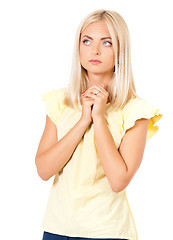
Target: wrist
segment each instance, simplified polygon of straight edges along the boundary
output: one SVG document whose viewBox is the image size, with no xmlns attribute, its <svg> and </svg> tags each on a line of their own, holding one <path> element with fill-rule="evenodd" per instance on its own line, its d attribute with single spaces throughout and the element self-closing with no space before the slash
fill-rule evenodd
<svg viewBox="0 0 173 240">
<path fill-rule="evenodd" d="M 91 122 L 84 120 L 86 119 L 80 118 L 79 123 L 80 121 L 80 124 L 87 128 L 90 124 Z"/>
<path fill-rule="evenodd" d="M 94 124 L 98 123 L 102 122 L 100 123 L 105 122 L 106 122 L 106 120 L 104 116 L 98 116 L 93 118 L 93 122 Z"/>
</svg>

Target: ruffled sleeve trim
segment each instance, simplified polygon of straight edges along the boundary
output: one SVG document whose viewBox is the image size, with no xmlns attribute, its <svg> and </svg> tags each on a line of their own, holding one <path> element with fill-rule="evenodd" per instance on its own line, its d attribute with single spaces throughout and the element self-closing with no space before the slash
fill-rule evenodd
<svg viewBox="0 0 173 240">
<path fill-rule="evenodd" d="M 134 126 L 136 120 L 144 118 L 149 119 L 149 124 L 147 134 L 147 140 L 151 139 L 152 135 L 153 137 L 159 129 L 160 128 L 156 125 L 154 124 L 157 122 L 162 118 L 163 114 L 159 113 L 159 109 L 155 106 L 145 100 L 141 98 L 137 97 L 138 98 L 132 99 L 126 104 L 126 105 L 123 110 L 123 132 L 124 130 L 123 136 L 127 130 L 128 129 Z"/>
<path fill-rule="evenodd" d="M 61 110 L 61 106 L 62 90 L 64 89 L 53 89 L 55 90 L 51 90 L 41 95 L 41 98 L 44 102 L 46 106 L 46 113 L 55 125 L 57 125 L 60 115 Z"/>
</svg>

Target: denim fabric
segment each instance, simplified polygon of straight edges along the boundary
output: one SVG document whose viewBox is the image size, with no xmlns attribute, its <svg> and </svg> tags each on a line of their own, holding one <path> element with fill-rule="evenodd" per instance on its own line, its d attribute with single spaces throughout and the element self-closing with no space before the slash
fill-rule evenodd
<svg viewBox="0 0 173 240">
<path fill-rule="evenodd" d="M 43 235 L 43 239 L 41 240 L 127 240 L 129 239 L 125 239 L 113 238 L 114 239 L 110 238 L 99 238 L 101 239 L 97 238 L 85 238 L 75 237 L 71 237 L 60 235 L 47 232 L 44 231 Z"/>
</svg>

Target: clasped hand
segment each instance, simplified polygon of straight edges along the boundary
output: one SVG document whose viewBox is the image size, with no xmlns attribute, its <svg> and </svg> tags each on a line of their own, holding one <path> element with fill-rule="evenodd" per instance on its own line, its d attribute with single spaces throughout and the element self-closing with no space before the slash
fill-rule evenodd
<svg viewBox="0 0 173 240">
<path fill-rule="evenodd" d="M 104 118 L 105 111 L 106 105 L 108 98 L 109 94 L 104 88 L 101 84 L 97 84 L 93 86 L 92 86 L 88 89 L 87 89 L 83 95 L 84 97 L 88 97 L 93 99 L 94 101 L 94 103 L 92 107 L 91 114 L 93 119 L 96 118 L 101 117 L 99 118 Z M 99 92 L 100 93 L 96 94 L 98 91 L 99 89 Z"/>
</svg>

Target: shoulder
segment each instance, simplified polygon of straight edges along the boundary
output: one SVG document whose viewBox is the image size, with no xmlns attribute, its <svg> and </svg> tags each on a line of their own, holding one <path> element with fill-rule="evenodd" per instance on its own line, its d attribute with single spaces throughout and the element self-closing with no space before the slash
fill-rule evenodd
<svg viewBox="0 0 173 240">
<path fill-rule="evenodd" d="M 67 88 L 60 88 L 58 89 L 54 89 L 50 90 L 45 93 L 41 95 L 41 97 L 44 102 L 46 106 L 46 112 L 47 114 L 56 125 L 60 117 L 61 113 L 62 110 L 64 109 L 63 100 L 66 89 Z"/>
<path fill-rule="evenodd" d="M 162 117 L 164 115 L 160 113 L 158 108 L 154 105 L 145 99 L 137 96 L 137 97 L 130 99 L 124 107 L 122 111 L 123 124 L 124 132 L 124 134 L 126 130 L 134 126 L 136 120 L 144 118 L 147 119 L 149 119 L 148 136 L 147 137 L 148 139 L 155 134 L 158 130 L 158 126 L 155 126 L 155 123 L 159 121 Z"/>
<path fill-rule="evenodd" d="M 125 105 L 123 109 L 124 110 L 125 110 L 141 102 L 146 101 L 144 99 L 138 96 L 134 97 L 133 97 L 130 99 L 128 101 Z"/>
<path fill-rule="evenodd" d="M 145 99 L 138 96 L 135 97 L 130 99 L 126 104 L 122 110 L 123 115 L 126 115 L 130 113 L 136 113 L 134 114 L 140 113 L 158 111 L 157 107 Z"/>
<path fill-rule="evenodd" d="M 66 88 L 61 88 L 57 89 L 53 89 L 48 91 L 41 95 L 42 100 L 45 101 L 45 102 L 55 100 L 53 101 L 58 100 L 59 100 L 63 98 L 66 90 Z"/>
</svg>

